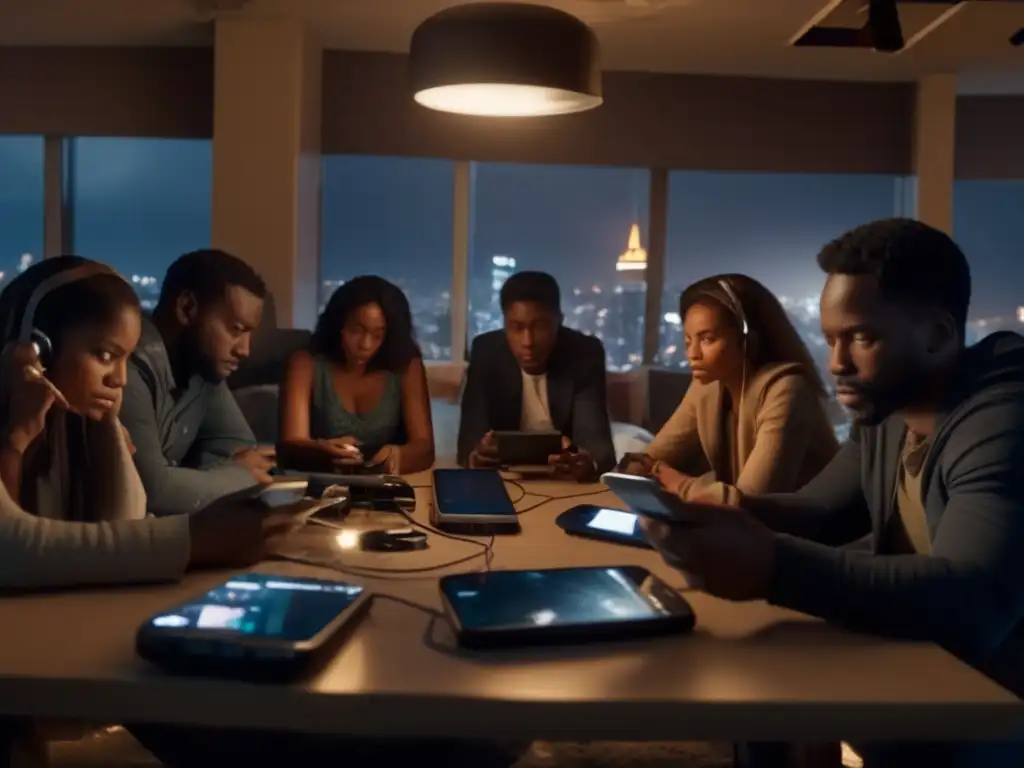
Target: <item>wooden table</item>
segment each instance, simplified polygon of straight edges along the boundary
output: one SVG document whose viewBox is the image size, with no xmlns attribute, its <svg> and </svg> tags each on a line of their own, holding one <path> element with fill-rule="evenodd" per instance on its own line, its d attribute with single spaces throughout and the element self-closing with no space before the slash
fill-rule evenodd
<svg viewBox="0 0 1024 768">
<path fill-rule="evenodd" d="M 225 573 L 191 575 L 181 585 L 58 593 L 0 600 L 0 624 L 4 629 L 0 668 L 0 714 L 291 730 L 313 733 L 564 740 L 766 740 L 805 741 L 939 738 L 965 740 L 996 739 L 1019 729 L 1024 712 L 1014 696 L 932 644 L 892 642 L 850 634 L 797 614 L 762 604 L 730 604 L 697 592 L 687 592 L 699 619 L 693 635 L 633 643 L 522 652 L 472 654 L 458 650 L 448 627 L 432 613 L 439 609 L 438 575 L 483 566 L 477 561 L 424 573 L 387 573 L 355 579 L 394 599 L 380 599 L 336 659 L 310 681 L 287 687 L 165 677 L 134 656 L 133 632 L 145 618 L 224 579 Z M 683 588 L 683 580 L 651 552 L 568 537 L 553 524 L 557 514 L 581 500 L 616 506 L 616 498 L 607 493 L 587 499 L 558 499 L 522 515 L 523 535 L 496 539 L 492 568 L 641 564 Z M 428 551 L 385 555 L 337 551 L 338 561 L 350 567 L 425 568 L 483 551 L 478 546 L 433 536 Z M 289 563 L 267 563 L 258 570 L 354 579 L 335 572 Z M 594 489 L 551 482 L 530 484 L 531 491 L 562 496 Z M 429 491 L 419 488 L 418 520 L 427 520 Z M 430 482 L 427 473 L 409 479 L 418 486 Z"/>
</svg>

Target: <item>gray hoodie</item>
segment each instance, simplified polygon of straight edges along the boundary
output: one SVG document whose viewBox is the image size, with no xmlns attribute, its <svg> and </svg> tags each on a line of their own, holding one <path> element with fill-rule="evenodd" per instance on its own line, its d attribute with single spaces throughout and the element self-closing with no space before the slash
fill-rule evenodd
<svg viewBox="0 0 1024 768">
<path fill-rule="evenodd" d="M 744 504 L 772 525 L 773 509 L 796 509 L 805 513 L 799 526 L 787 525 L 789 536 L 781 536 L 770 602 L 859 630 L 893 637 L 935 642 L 1019 695 L 1024 694 L 1024 338 L 1014 333 L 995 333 L 968 350 L 922 469 L 921 493 L 933 549 L 931 555 L 883 555 L 883 534 L 894 514 L 894 488 L 905 425 L 897 415 L 876 427 L 854 429 L 849 440 L 822 473 L 797 493 L 761 497 Z M 870 532 L 872 553 L 832 547 L 820 542 L 839 543 Z"/>
</svg>

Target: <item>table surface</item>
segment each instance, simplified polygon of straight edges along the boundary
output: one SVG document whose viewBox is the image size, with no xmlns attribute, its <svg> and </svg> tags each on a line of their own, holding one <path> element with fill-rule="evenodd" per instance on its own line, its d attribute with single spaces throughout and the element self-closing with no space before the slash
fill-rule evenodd
<svg viewBox="0 0 1024 768">
<path fill-rule="evenodd" d="M 335 563 L 345 571 L 281 562 L 265 563 L 257 571 L 344 579 L 369 584 L 378 596 L 368 614 L 333 661 L 305 682 L 279 686 L 165 676 L 135 657 L 134 632 L 146 618 L 223 580 L 226 572 L 194 574 L 178 585 L 66 592 L 0 599 L 0 625 L 6 631 L 0 661 L 0 713 L 123 722 L 144 721 L 341 734 L 515 738 L 562 740 L 766 739 L 800 741 L 832 739 L 988 739 L 1019 731 L 1024 713 L 1014 696 L 934 645 L 891 641 L 848 633 L 811 618 L 760 603 L 734 604 L 686 590 L 699 622 L 691 635 L 579 647 L 476 653 L 460 650 L 439 612 L 438 576 L 485 567 L 482 556 L 447 568 L 444 564 L 484 552 L 479 545 L 432 535 L 426 551 L 380 554 L 336 550 Z M 530 490 L 556 499 L 531 509 L 543 496 L 528 496 L 520 501 L 522 535 L 495 539 L 491 569 L 578 565 L 644 565 L 681 590 L 685 580 L 649 551 L 570 537 L 554 525 L 558 514 L 578 502 L 620 506 L 614 496 L 598 487 L 540 481 L 524 484 Z M 314 540 L 322 553 L 336 534 L 311 526 L 288 545 L 300 551 Z M 417 520 L 427 523 L 430 474 L 410 476 L 418 494 Z M 381 525 L 379 515 L 354 524 Z"/>
</svg>

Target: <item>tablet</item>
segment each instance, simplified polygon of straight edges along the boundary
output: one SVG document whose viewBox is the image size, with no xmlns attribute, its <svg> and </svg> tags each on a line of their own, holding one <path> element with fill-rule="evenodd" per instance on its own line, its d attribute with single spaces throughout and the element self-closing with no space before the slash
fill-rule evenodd
<svg viewBox="0 0 1024 768">
<path fill-rule="evenodd" d="M 652 548 L 639 527 L 639 516 L 631 511 L 601 507 L 587 504 L 581 504 L 568 509 L 556 518 L 556 524 L 568 534 L 613 543 L 647 549 Z"/>
<path fill-rule="evenodd" d="M 685 598 L 641 566 L 621 566 L 471 573 L 448 576 L 440 579 L 440 589 L 446 613 L 456 632 L 460 645 L 469 648 L 515 647 L 534 644 L 581 643 L 602 640 L 631 639 L 643 636 L 690 631 L 695 623 L 694 613 Z"/>
<path fill-rule="evenodd" d="M 519 533 L 521 529 L 516 509 L 507 492 L 504 481 L 498 471 L 483 469 L 435 469 L 433 473 L 433 502 L 431 510 L 431 523 L 442 530 L 472 535 L 509 534 Z"/>
<path fill-rule="evenodd" d="M 684 502 L 677 496 L 665 490 L 654 478 L 615 473 L 605 473 L 600 478 L 603 483 L 621 499 L 632 512 L 675 524 L 684 524 L 687 520 Z"/>
<path fill-rule="evenodd" d="M 319 658 L 330 656 L 370 605 L 371 595 L 363 586 L 345 582 L 252 573 L 245 573 L 232 578 L 185 602 L 162 611 L 145 622 L 136 634 L 136 651 L 142 658 L 175 672 L 222 675 L 246 679 L 285 678 L 302 671 Z"/>
<path fill-rule="evenodd" d="M 549 457 L 562 451 L 562 434 L 556 431 L 494 431 L 492 435 L 496 444 L 499 461 L 505 466 L 520 465 L 530 466 L 547 465 Z"/>
</svg>

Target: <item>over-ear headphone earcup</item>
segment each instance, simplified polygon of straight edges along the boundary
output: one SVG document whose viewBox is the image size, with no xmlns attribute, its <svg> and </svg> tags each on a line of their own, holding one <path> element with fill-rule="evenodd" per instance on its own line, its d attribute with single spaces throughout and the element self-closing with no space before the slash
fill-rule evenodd
<svg viewBox="0 0 1024 768">
<path fill-rule="evenodd" d="M 36 329 L 32 329 L 30 336 L 30 340 L 41 363 L 44 368 L 49 368 L 51 364 L 53 355 L 53 349 L 52 342 L 46 334 Z"/>
</svg>

